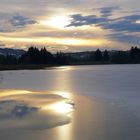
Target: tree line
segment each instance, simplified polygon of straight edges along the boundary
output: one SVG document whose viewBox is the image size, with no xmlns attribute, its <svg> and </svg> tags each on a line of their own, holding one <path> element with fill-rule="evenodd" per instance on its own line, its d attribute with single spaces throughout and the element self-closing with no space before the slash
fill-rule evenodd
<svg viewBox="0 0 140 140">
<path fill-rule="evenodd" d="M 53 54 L 45 49 L 47 48 L 43 48 L 39 49 L 36 47 L 30 47 L 28 50 L 28 51 L 18 58 L 17 57 L 13 55 L 9 55 L 5 56 L 4 55 L 0 55 L 0 64 L 7 65 L 61 65 L 80 64 L 103 64 L 135 64 L 140 63 L 140 48 L 136 47 L 131 47 L 131 49 L 126 51 L 107 51 L 109 50 L 102 51 L 99 49 L 98 49 L 95 51 L 88 52 L 88 55 L 87 55 L 83 57 L 80 56 L 79 53 L 75 53 L 75 55 L 69 54 L 71 53 L 66 53 L 58 52 L 54 54 Z"/>
<path fill-rule="evenodd" d="M 119 50 L 121 51 L 110 51 L 106 50 L 102 52 L 98 49 L 94 52 L 93 53 L 90 58 L 91 61 L 98 62 L 110 63 L 115 64 L 135 64 L 140 63 L 140 48 L 136 47 L 138 46 L 134 47 L 132 46 L 130 50 L 125 51 Z"/>
</svg>

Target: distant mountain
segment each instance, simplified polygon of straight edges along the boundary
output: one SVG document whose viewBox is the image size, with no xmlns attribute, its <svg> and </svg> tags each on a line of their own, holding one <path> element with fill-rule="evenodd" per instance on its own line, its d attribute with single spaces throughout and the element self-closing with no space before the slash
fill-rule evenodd
<svg viewBox="0 0 140 140">
<path fill-rule="evenodd" d="M 93 52 L 94 51 L 87 51 L 83 52 L 76 52 L 64 53 L 64 56 L 69 56 L 75 59 L 79 59 L 77 60 L 82 59 L 89 58 Z"/>
<path fill-rule="evenodd" d="M 16 57 L 19 57 L 25 53 L 26 51 L 19 49 L 3 48 L 0 48 L 0 55 L 6 56 L 7 55 L 12 55 Z"/>
</svg>

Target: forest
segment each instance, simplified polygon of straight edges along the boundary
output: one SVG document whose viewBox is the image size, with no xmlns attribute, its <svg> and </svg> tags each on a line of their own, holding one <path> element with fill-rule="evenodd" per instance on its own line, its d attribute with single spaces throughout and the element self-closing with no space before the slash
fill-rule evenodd
<svg viewBox="0 0 140 140">
<path fill-rule="evenodd" d="M 95 51 L 86 52 L 68 53 L 58 52 L 54 54 L 48 51 L 47 51 L 45 47 L 40 49 L 37 48 L 37 47 L 31 46 L 24 54 L 19 57 L 17 57 L 13 55 L 9 55 L 3 56 L 5 55 L 0 55 L 0 65 L 47 65 L 51 66 L 56 65 L 67 65 L 90 64 L 136 64 L 140 63 L 140 48 L 136 47 L 138 46 L 133 47 L 133 45 L 130 49 L 130 50 L 125 51 L 121 50 L 117 51 L 110 51 L 106 50 L 102 51 L 99 49 L 98 49 Z"/>
</svg>

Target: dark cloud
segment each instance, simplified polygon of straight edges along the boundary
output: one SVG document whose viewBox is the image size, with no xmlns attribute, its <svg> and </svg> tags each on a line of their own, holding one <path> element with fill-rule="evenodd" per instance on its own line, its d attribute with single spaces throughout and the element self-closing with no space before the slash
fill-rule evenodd
<svg viewBox="0 0 140 140">
<path fill-rule="evenodd" d="M 76 15 L 71 15 L 72 20 L 71 21 L 71 22 L 68 26 L 68 27 L 73 26 L 78 27 L 76 26 L 90 25 L 94 25 L 92 24 L 98 25 L 99 23 L 108 22 L 108 19 L 103 17 L 98 17 L 95 15 L 84 16 L 80 14 L 74 14 Z"/>
<path fill-rule="evenodd" d="M 134 32 L 140 32 L 140 24 L 136 23 L 136 21 L 140 20 L 140 15 L 129 15 L 131 16 L 126 16 L 109 21 L 105 23 L 100 23 L 96 26 L 100 26 L 105 29 L 110 29 L 115 31 L 119 31 L 123 32 L 121 31 Z"/>
<path fill-rule="evenodd" d="M 119 31 L 123 32 L 121 31 L 134 32 L 140 32 L 140 24 L 136 23 L 139 19 L 140 21 L 140 15 L 136 15 L 124 16 L 119 18 L 111 19 L 107 17 L 102 17 L 104 16 L 97 17 L 96 15 L 92 15 L 84 16 L 80 14 L 74 14 L 76 15 L 72 15 L 71 18 L 72 18 L 71 22 L 68 26 L 68 27 L 73 26 L 77 27 L 78 26 L 89 25 L 93 25 L 101 27 L 104 29 L 107 29 L 115 31 Z"/>
<path fill-rule="evenodd" d="M 9 14 L 2 14 L 1 12 L 0 17 L 0 32 L 12 32 L 25 27 L 28 25 L 36 24 L 38 22 L 34 20 L 24 16 L 17 14 L 19 15 L 15 14 L 17 15 Z"/>
<path fill-rule="evenodd" d="M 114 7 L 104 7 L 96 9 L 94 10 L 98 10 L 101 14 L 101 16 L 92 15 L 84 16 L 80 14 L 71 15 L 70 17 L 72 18 L 71 22 L 72 23 L 67 26 L 76 26 L 89 25 L 102 23 L 107 22 L 111 21 L 110 20 L 108 17 L 112 15 L 113 11 L 116 10 L 120 9 L 120 7 L 116 7 L 118 6 Z"/>
<path fill-rule="evenodd" d="M 137 35 L 128 35 L 121 33 L 123 34 L 117 33 L 113 34 L 106 35 L 111 39 L 117 41 L 124 42 L 125 43 L 136 44 L 140 44 L 140 34 L 139 36 Z"/>
<path fill-rule="evenodd" d="M 9 20 L 9 21 L 13 26 L 18 27 L 25 27 L 27 25 L 38 23 L 36 21 L 26 17 L 19 15 L 15 15 L 17 16 L 13 16 L 12 19 Z"/>
<path fill-rule="evenodd" d="M 111 16 L 113 11 L 116 10 L 120 9 L 120 7 L 105 7 L 97 9 L 99 10 L 103 17 L 106 17 Z"/>
<path fill-rule="evenodd" d="M 124 16 L 117 18 L 109 18 L 109 15 L 111 15 L 113 10 L 117 8 L 118 7 L 109 7 L 107 8 L 101 8 L 100 11 L 102 14 L 101 16 L 97 17 L 96 15 L 92 15 L 84 16 L 80 14 L 72 15 L 71 18 L 72 18 L 71 22 L 68 26 L 68 27 L 72 26 L 79 27 L 77 26 L 89 25 L 93 25 L 97 27 L 101 27 L 103 29 L 112 31 L 112 33 L 108 35 L 106 35 L 106 37 L 112 40 L 113 40 L 125 43 L 136 44 L 140 44 L 140 23 L 137 21 L 140 21 L 140 15 L 136 14 L 128 15 L 129 16 Z"/>
</svg>

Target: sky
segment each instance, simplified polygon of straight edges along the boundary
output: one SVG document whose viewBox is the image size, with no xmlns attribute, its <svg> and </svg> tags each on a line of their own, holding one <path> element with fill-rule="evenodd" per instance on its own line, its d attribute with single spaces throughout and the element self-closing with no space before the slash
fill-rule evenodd
<svg viewBox="0 0 140 140">
<path fill-rule="evenodd" d="M 69 52 L 88 51 L 95 50 L 99 48 L 103 50 L 106 49 L 112 50 L 121 49 L 126 50 L 133 46 L 140 46 L 140 12 L 139 8 L 140 2 L 139 0 L 115 0 L 117 1 L 109 0 L 47 0 L 0 0 L 0 47 L 14 48 L 19 49 L 26 49 L 31 46 L 36 46 L 40 48 L 45 47 L 50 51 L 54 52 L 58 51 Z"/>
</svg>

